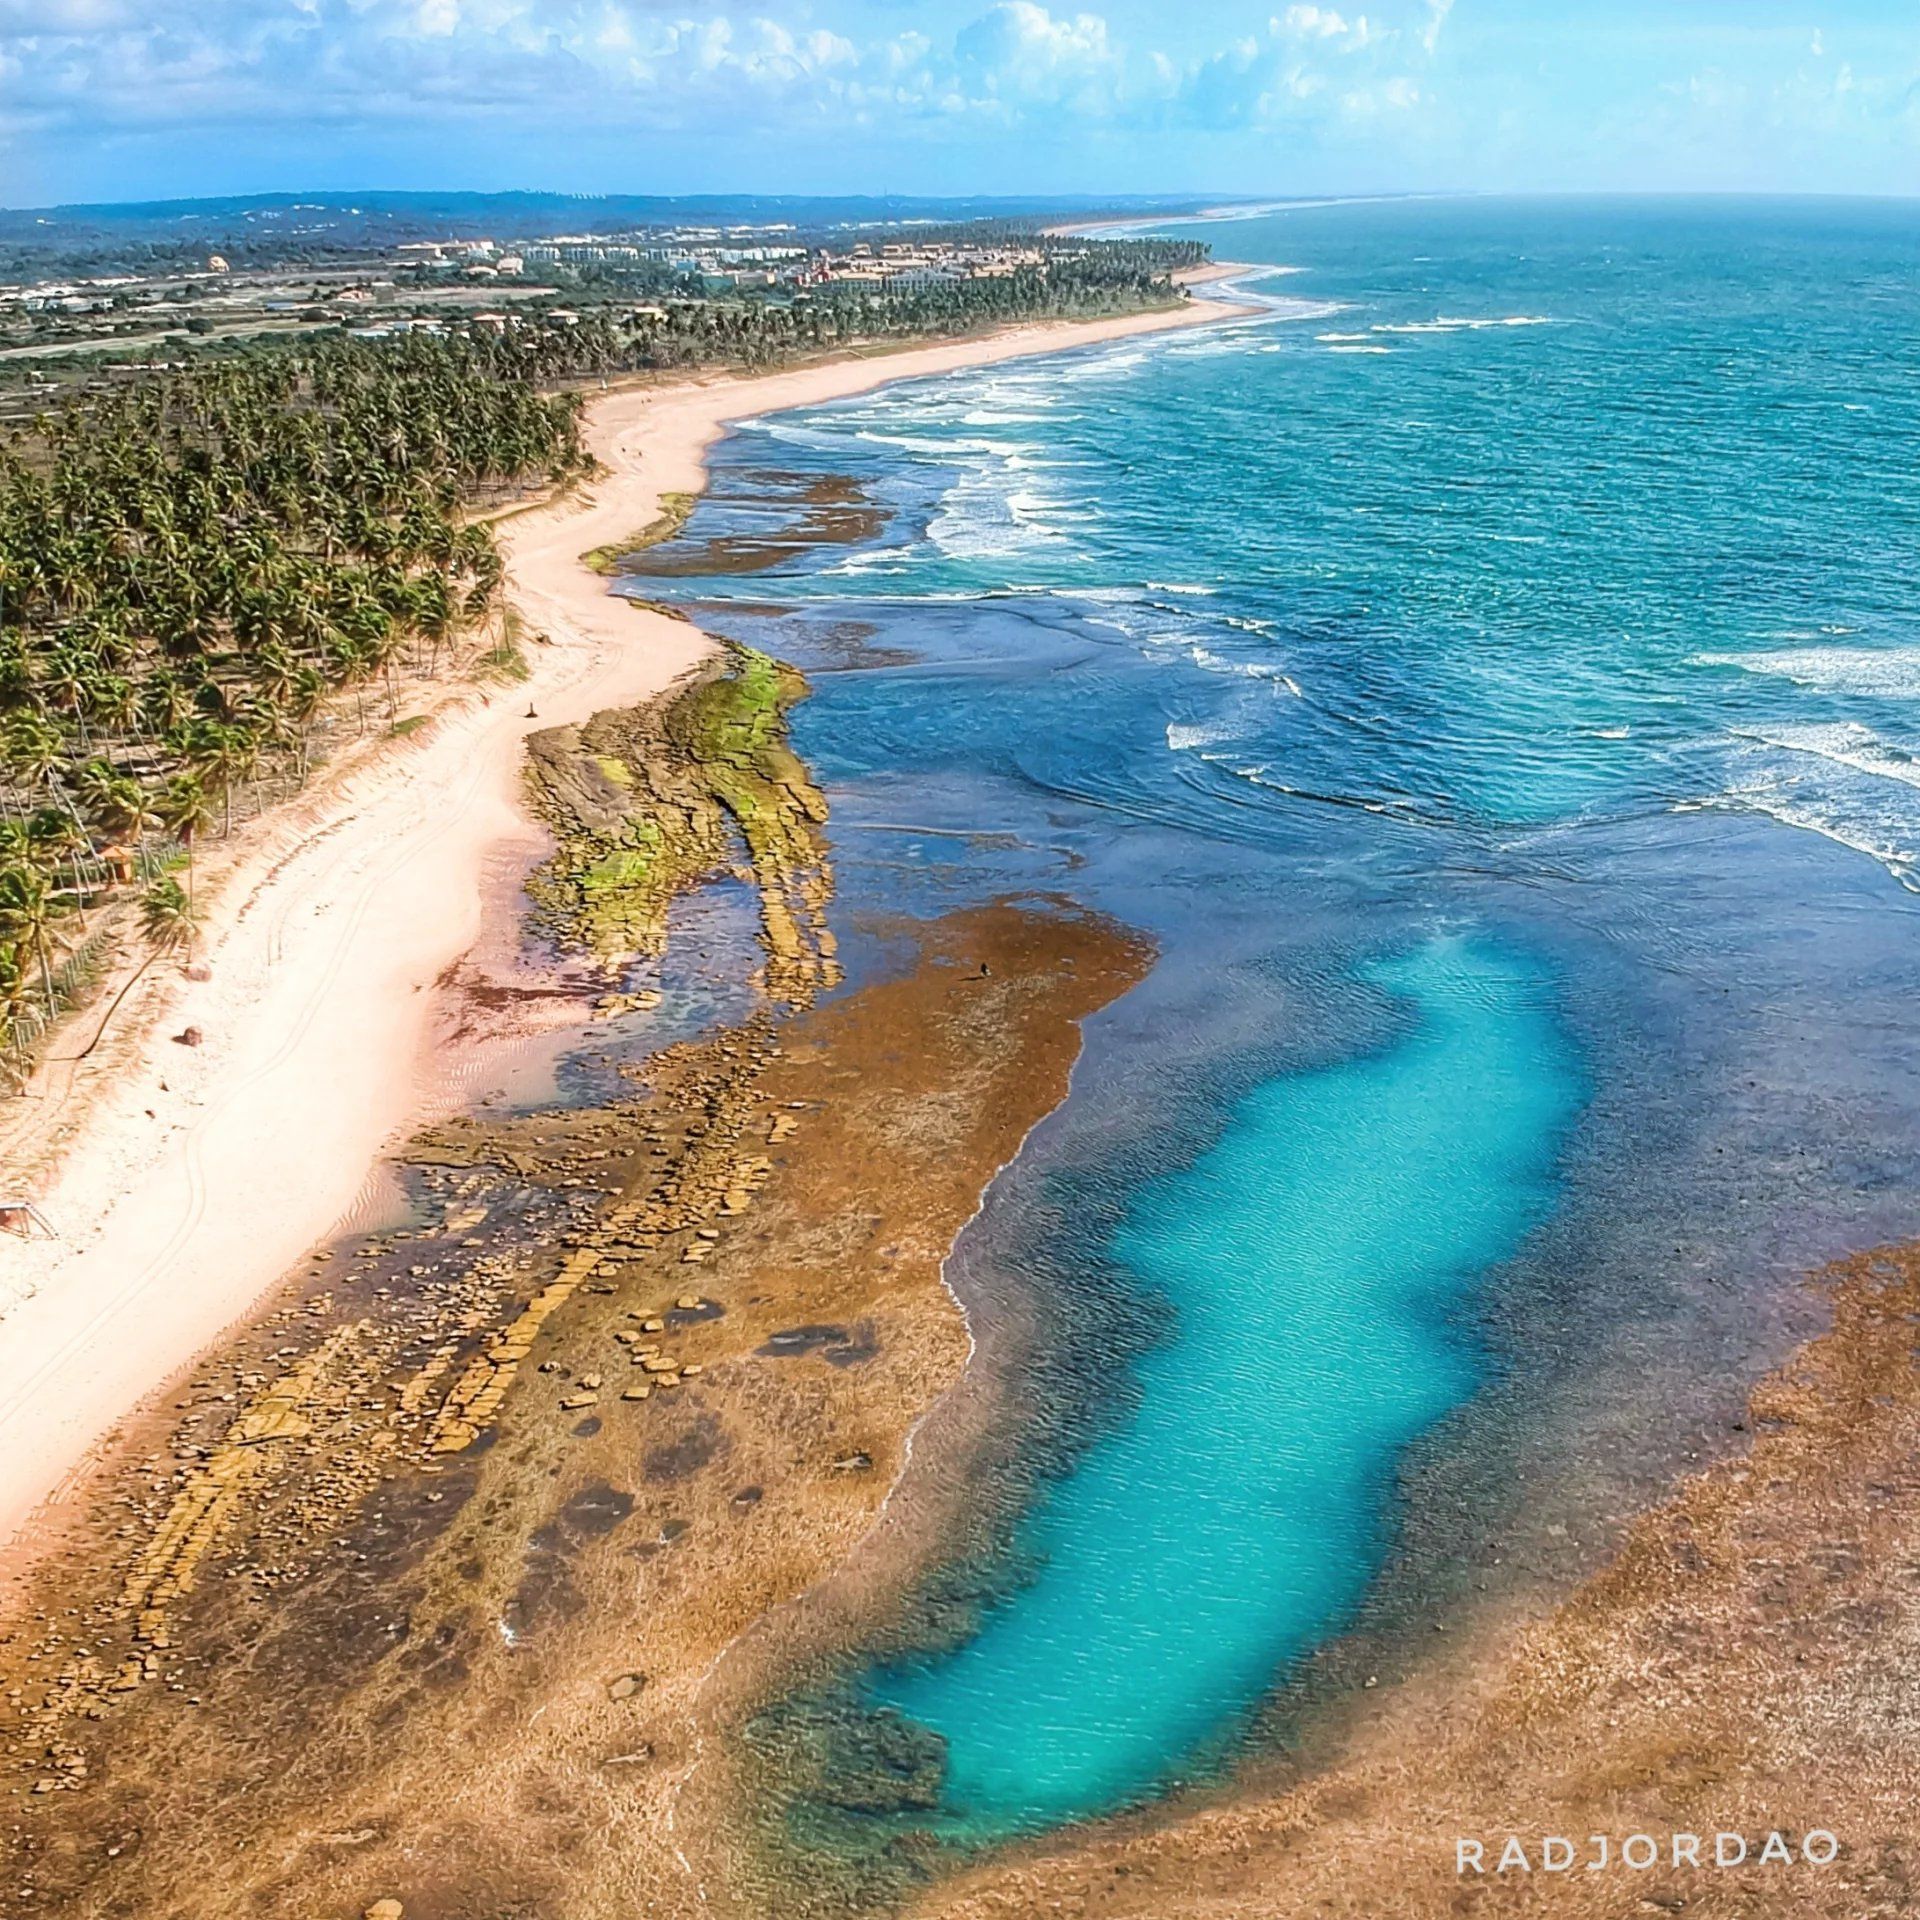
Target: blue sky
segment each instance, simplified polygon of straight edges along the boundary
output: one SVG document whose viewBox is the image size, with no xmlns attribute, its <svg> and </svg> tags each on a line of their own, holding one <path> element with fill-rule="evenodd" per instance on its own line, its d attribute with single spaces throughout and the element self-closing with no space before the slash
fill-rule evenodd
<svg viewBox="0 0 1920 1920">
<path fill-rule="evenodd" d="M 1724 188 L 1920 192 L 1920 0 L 1418 0 L 1250 5 L 1238 0 L 996 0 L 678 0 L 0 0 L 0 204 L 314 188 L 527 186 L 582 191 L 1184 192 L 1269 194 L 1392 189 Z"/>
</svg>

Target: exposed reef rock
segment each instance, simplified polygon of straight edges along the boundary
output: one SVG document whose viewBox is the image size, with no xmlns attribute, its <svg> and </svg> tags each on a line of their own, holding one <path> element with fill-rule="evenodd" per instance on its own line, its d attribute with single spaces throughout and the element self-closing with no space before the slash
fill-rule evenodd
<svg viewBox="0 0 1920 1920">
<path fill-rule="evenodd" d="M 788 744 L 785 711 L 807 691 L 803 675 L 751 649 L 732 647 L 723 663 L 697 677 L 659 708 L 601 713 L 581 727 L 552 728 L 530 738 L 528 777 L 536 808 L 560 843 L 529 886 L 543 921 L 558 938 L 582 945 L 610 966 L 665 950 L 667 913 L 676 897 L 716 876 L 738 869 L 759 891 L 766 991 L 775 1001 L 798 1006 L 840 977 L 824 915 L 832 887 L 823 838 L 827 803 Z"/>
<path fill-rule="evenodd" d="M 129 1430 L 0 1628 L 0 1911 L 91 1920 L 113 1915 L 466 1918 L 484 1915 L 767 1915 L 757 1861 L 739 1857 L 737 1737 L 764 1680 L 750 1663 L 720 1685 L 721 1656 L 755 1625 L 816 1586 L 871 1529 L 903 1462 L 907 1433 L 966 1361 L 966 1337 L 939 1268 L 985 1183 L 1064 1090 L 1083 1018 L 1139 977 L 1147 952 L 1126 932 L 1057 900 L 1002 903 L 900 928 L 905 971 L 837 996 L 821 796 L 788 746 L 784 715 L 805 681 L 763 655 L 740 649 L 660 706 L 538 736 L 530 784 L 560 843 L 536 889 L 546 929 L 621 975 L 599 1011 L 651 1005 L 618 963 L 661 951 L 674 897 L 719 876 L 748 878 L 760 895 L 761 1002 L 741 1019 L 653 1052 L 642 1024 L 588 1106 L 456 1117 L 420 1135 L 399 1158 L 406 1218 L 316 1250 L 284 1290 Z"/>
</svg>

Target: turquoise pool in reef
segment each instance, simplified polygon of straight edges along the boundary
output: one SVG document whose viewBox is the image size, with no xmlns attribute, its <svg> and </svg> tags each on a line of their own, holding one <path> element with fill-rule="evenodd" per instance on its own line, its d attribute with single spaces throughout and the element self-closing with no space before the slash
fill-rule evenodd
<svg viewBox="0 0 1920 1920">
<path fill-rule="evenodd" d="M 1218 1142 L 1192 1164 L 1136 1192 L 1112 1250 L 1122 1266 L 1169 1302 L 1167 1338 L 1140 1361 L 1137 1410 L 1051 1487 L 1024 1530 L 1039 1573 L 956 1654 L 878 1681 L 875 1696 L 935 1730 L 947 1741 L 946 1819 L 971 1838 L 1055 1822 L 1133 1800 L 1209 1743 L 1356 1599 L 1381 1550 L 1382 1493 L 1402 1447 L 1473 1390 L 1478 1359 L 1451 1315 L 1483 1269 L 1505 1258 L 1552 1203 L 1554 1155 L 1579 1102 L 1578 1078 L 1534 967 L 1461 937 L 1439 937 L 1364 972 L 1396 1005 L 1400 1028 L 1381 1048 L 1332 1067 L 1268 1081 L 1236 1105 Z"/>
</svg>

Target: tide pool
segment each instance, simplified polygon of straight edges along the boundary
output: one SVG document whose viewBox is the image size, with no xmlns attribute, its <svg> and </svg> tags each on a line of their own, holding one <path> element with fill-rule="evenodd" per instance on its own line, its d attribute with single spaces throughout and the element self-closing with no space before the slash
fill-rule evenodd
<svg viewBox="0 0 1920 1920">
<path fill-rule="evenodd" d="M 1262 1085 L 1234 1110 L 1220 1139 L 1195 1165 L 1157 1179 L 1135 1194 L 1112 1253 L 1146 1291 L 1168 1299 L 1167 1339 L 1141 1362 L 1138 1410 L 1051 1487 L 1022 1530 L 1038 1576 L 990 1612 L 974 1640 L 930 1664 L 880 1674 L 872 1697 L 938 1732 L 947 1744 L 943 1824 L 954 1838 L 984 1840 L 1113 1808 L 1157 1790 L 1239 1723 L 1298 1654 L 1339 1624 L 1378 1565 L 1398 1451 L 1474 1390 L 1480 1368 L 1461 1314 L 1481 1273 L 1510 1254 L 1553 1203 L 1555 1153 L 1579 1101 L 1579 1079 L 1535 969 L 1513 954 L 1447 936 L 1363 971 L 1404 1012 L 1405 1029 L 1379 1052 Z"/>
</svg>

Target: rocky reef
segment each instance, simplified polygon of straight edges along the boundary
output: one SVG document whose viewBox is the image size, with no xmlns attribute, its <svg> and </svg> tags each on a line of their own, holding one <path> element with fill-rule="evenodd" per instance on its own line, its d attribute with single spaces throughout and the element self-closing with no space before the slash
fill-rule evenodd
<svg viewBox="0 0 1920 1920">
<path fill-rule="evenodd" d="M 668 911 L 677 896 L 729 872 L 757 889 L 766 959 L 762 984 L 773 1001 L 799 1006 L 840 977 L 825 913 L 832 887 L 824 840 L 827 804 L 789 744 L 785 714 L 808 690 L 800 672 L 748 647 L 730 646 L 722 662 L 693 679 L 659 707 L 602 712 L 584 725 L 549 729 L 530 738 L 528 780 L 535 808 L 559 843 L 529 884 L 537 914 L 556 939 L 585 948 L 619 976 L 634 959 L 655 958 L 665 949 Z"/>
</svg>

